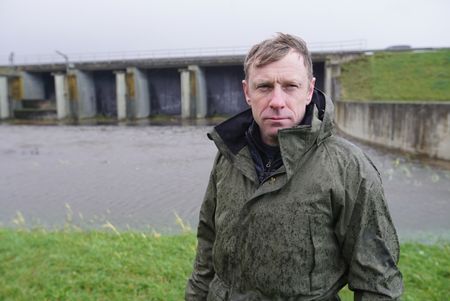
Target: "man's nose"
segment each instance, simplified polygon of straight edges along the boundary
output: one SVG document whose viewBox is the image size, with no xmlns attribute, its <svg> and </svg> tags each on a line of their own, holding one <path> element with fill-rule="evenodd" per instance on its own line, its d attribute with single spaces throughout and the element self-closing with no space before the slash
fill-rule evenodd
<svg viewBox="0 0 450 301">
<path fill-rule="evenodd" d="M 285 107 L 285 96 L 283 91 L 281 87 L 279 86 L 275 86 L 272 93 L 269 105 L 271 109 L 281 109 Z"/>
</svg>

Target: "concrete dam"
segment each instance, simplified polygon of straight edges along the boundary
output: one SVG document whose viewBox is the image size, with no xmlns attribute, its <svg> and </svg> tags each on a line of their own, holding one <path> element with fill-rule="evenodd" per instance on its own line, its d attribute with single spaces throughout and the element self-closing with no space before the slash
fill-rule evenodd
<svg viewBox="0 0 450 301">
<path fill-rule="evenodd" d="M 102 116 L 119 119 L 136 119 L 159 115 L 178 116 L 185 118 L 201 118 L 215 116 L 227 116 L 235 114 L 247 108 L 242 89 L 244 55 L 223 55 L 215 56 L 167 58 L 69 63 L 46 63 L 23 65 L 12 67 L 0 67 L 0 119 L 26 119 L 47 118 L 63 120 L 69 118 L 82 119 Z M 328 53 L 313 53 L 313 64 L 316 87 L 331 94 L 333 59 L 333 55 Z"/>
</svg>

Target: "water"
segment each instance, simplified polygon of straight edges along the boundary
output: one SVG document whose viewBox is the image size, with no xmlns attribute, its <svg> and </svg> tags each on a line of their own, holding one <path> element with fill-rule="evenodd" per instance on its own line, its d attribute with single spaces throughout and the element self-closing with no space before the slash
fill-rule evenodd
<svg viewBox="0 0 450 301">
<path fill-rule="evenodd" d="M 68 221 L 86 228 L 100 228 L 109 223 L 120 229 L 154 230 L 165 233 L 179 232 L 181 228 L 176 223 L 176 213 L 195 230 L 199 209 L 212 165 L 216 150 L 215 145 L 205 137 L 211 126 L 57 126 L 0 125 L 0 223 L 4 226 L 14 226 L 21 222 L 18 213 L 22 215 L 27 226 L 39 226 L 49 228 L 61 228 Z M 381 172 L 389 205 L 394 222 L 402 239 L 436 236 L 449 237 L 450 227 L 450 171 L 414 161 L 405 156 L 359 144 L 373 160 Z"/>
</svg>

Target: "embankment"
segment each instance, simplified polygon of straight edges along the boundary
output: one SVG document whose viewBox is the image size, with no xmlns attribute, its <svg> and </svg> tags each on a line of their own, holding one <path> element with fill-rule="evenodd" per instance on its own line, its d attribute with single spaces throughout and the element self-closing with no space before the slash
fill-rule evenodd
<svg viewBox="0 0 450 301">
<path fill-rule="evenodd" d="M 362 140 L 392 148 L 398 149 L 419 155 L 424 155 L 431 158 L 450 161 L 450 103 L 446 102 L 435 103 L 425 102 L 383 102 L 379 101 L 375 102 L 354 102 L 340 101 L 335 103 L 336 109 L 335 121 L 340 130 L 347 134 Z"/>
</svg>

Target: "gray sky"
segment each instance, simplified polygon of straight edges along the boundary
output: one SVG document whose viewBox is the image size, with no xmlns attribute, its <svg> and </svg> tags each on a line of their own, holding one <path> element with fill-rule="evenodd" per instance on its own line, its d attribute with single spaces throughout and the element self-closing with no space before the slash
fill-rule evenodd
<svg viewBox="0 0 450 301">
<path fill-rule="evenodd" d="M 364 41 L 365 49 L 379 49 L 398 44 L 406 44 L 415 47 L 450 47 L 450 1 L 446 0 L 312 0 L 308 1 L 272 0 L 160 0 L 0 0 L 0 56 L 6 57 L 13 50 L 16 56 L 27 54 L 54 54 L 55 49 L 68 53 L 81 53 L 193 48 L 249 46 L 280 31 L 295 34 L 302 37 L 310 44 L 351 40 Z"/>
</svg>

